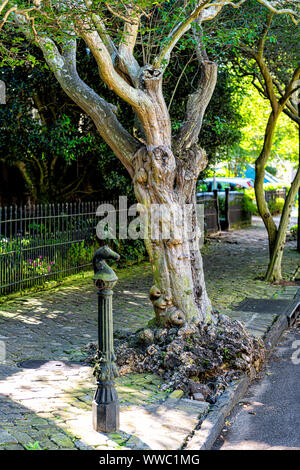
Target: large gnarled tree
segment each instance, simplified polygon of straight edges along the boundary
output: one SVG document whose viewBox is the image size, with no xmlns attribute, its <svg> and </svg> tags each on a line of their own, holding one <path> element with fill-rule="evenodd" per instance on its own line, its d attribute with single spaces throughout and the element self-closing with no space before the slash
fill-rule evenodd
<svg viewBox="0 0 300 470">
<path fill-rule="evenodd" d="M 204 114 L 215 87 L 217 76 L 217 65 L 208 59 L 201 40 L 201 24 L 214 18 L 225 6 L 238 7 L 247 1 L 214 0 L 154 2 L 150 0 L 116 2 L 112 1 L 70 0 L 66 2 L 33 0 L 32 5 L 4 0 L 0 9 L 3 18 L 1 26 L 14 27 L 40 48 L 48 65 L 64 90 L 92 119 L 101 135 L 127 169 L 132 179 L 137 200 L 145 209 L 155 204 L 178 208 L 179 213 L 186 204 L 192 205 L 193 209 L 189 230 L 194 236 L 187 238 L 180 229 L 183 222 L 177 217 L 164 219 L 159 223 L 168 225 L 171 235 L 168 239 L 151 237 L 151 232 L 145 241 L 153 269 L 155 283 L 150 293 L 158 323 L 170 326 L 198 320 L 207 321 L 212 317 L 211 305 L 206 292 L 201 256 L 197 239 L 198 235 L 195 202 L 195 184 L 200 171 L 206 167 L 207 160 L 205 151 L 198 146 L 198 140 Z M 173 50 L 188 32 L 192 32 L 200 67 L 197 90 L 188 96 L 185 117 L 178 131 L 173 136 L 170 117 L 162 91 L 163 77 Z M 81 38 L 95 58 L 101 80 L 131 108 L 136 118 L 136 133 L 130 133 L 118 120 L 116 107 L 101 97 L 79 77 L 76 66 L 76 38 Z M 289 14 L 294 21 L 298 21 L 297 6 L 299 2 L 258 0 L 275 13 Z M 144 64 L 138 63 L 135 54 L 136 47 L 143 47 Z M 149 41 L 153 30 L 161 33 L 161 41 Z M 151 218 L 151 210 L 146 214 Z"/>
</svg>

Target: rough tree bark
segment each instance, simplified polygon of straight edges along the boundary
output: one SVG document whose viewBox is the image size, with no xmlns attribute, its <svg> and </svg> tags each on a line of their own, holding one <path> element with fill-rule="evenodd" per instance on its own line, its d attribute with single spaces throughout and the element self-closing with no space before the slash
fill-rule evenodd
<svg viewBox="0 0 300 470">
<path fill-rule="evenodd" d="M 285 202 L 278 229 L 269 210 L 265 197 L 263 183 L 264 185 L 265 168 L 269 159 L 278 117 L 283 110 L 280 106 L 276 111 L 272 111 L 269 117 L 265 132 L 265 137 L 262 150 L 258 158 L 255 163 L 255 190 L 257 205 L 259 213 L 262 218 L 268 233 L 269 251 L 269 262 L 265 278 L 268 282 L 280 282 L 282 279 L 282 259 L 288 225 L 293 205 L 300 186 L 300 170 L 298 169 Z"/>
<path fill-rule="evenodd" d="M 155 310 L 157 323 L 171 326 L 199 320 L 208 321 L 211 317 L 211 305 L 207 295 L 199 246 L 199 234 L 196 210 L 195 185 L 200 171 L 204 169 L 207 163 L 206 154 L 196 143 L 199 133 L 203 114 L 215 87 L 217 71 L 216 65 L 207 61 L 202 65 L 202 73 L 197 91 L 189 97 L 184 129 L 172 143 L 170 117 L 162 93 L 162 72 L 151 66 L 144 67 L 140 81 L 143 92 L 147 94 L 153 104 L 154 112 L 151 120 L 143 116 L 143 126 L 148 144 L 137 151 L 133 159 L 134 175 L 133 180 L 136 197 L 144 210 L 146 218 L 147 234 L 145 242 L 153 269 L 155 283 L 151 289 L 150 296 Z M 189 229 L 190 235 L 185 233 L 184 211 L 188 204 L 190 208 Z M 158 232 L 154 230 L 150 230 L 154 227 L 159 228 Z M 156 206 L 158 210 L 149 210 Z M 160 130 L 153 132 L 153 128 Z"/>
</svg>

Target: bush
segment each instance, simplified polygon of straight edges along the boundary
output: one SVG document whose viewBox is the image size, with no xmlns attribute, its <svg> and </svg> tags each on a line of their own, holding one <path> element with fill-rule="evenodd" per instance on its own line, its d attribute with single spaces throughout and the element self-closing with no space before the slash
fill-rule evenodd
<svg viewBox="0 0 300 470">
<path fill-rule="evenodd" d="M 280 198 L 280 197 L 278 198 L 269 200 L 268 202 L 268 206 L 269 210 L 272 215 L 279 214 L 281 214 L 284 206 L 285 202 L 284 198 Z"/>
<path fill-rule="evenodd" d="M 290 239 L 295 240 L 297 239 L 298 227 L 297 223 L 296 225 L 292 226 L 289 231 L 290 233 Z"/>
<path fill-rule="evenodd" d="M 283 184 L 276 184 L 268 183 L 264 183 L 263 187 L 265 191 L 274 191 L 284 189 L 288 190 L 287 191 L 287 195 L 288 193 L 290 188 Z"/>
<path fill-rule="evenodd" d="M 115 239 L 110 239 L 112 240 L 107 240 L 107 244 L 120 255 L 120 259 L 117 264 L 120 266 L 124 266 L 132 264 L 138 263 L 148 258 L 148 255 L 145 246 L 144 241 L 141 239 L 134 240 L 130 239 L 121 240 Z"/>
<path fill-rule="evenodd" d="M 298 224 L 295 225 L 290 228 L 290 232 L 293 234 L 296 234 L 298 230 Z"/>
<path fill-rule="evenodd" d="M 242 206 L 242 207 L 245 212 L 249 212 L 255 215 L 259 215 L 258 214 L 257 206 L 254 198 L 254 201 L 249 195 L 245 194 L 243 199 Z"/>
</svg>

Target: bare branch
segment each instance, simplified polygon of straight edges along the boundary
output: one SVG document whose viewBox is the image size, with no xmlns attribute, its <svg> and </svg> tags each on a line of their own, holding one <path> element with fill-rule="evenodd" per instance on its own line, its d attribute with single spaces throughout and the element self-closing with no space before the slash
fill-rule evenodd
<svg viewBox="0 0 300 470">
<path fill-rule="evenodd" d="M 202 0 L 186 19 L 177 25 L 171 32 L 167 38 L 165 46 L 162 47 L 160 52 L 158 56 L 154 60 L 153 64 L 155 68 L 159 68 L 163 65 L 165 67 L 169 61 L 170 56 L 171 52 L 176 44 L 181 38 L 190 28 L 193 21 L 199 16 L 201 12 L 209 2 L 211 0 Z"/>
<path fill-rule="evenodd" d="M 277 8 L 277 5 L 280 6 L 281 1 L 263 0 L 257 0 L 258 2 L 262 4 L 266 7 L 272 12 L 276 14 L 286 14 L 290 16 L 292 20 L 295 24 L 298 24 L 300 20 L 300 15 L 298 10 L 298 12 L 295 10 L 283 8 Z M 294 0 L 294 4 L 297 9 L 297 4 L 299 7 L 300 3 L 299 0 Z"/>
<path fill-rule="evenodd" d="M 115 69 L 110 55 L 108 50 L 97 31 L 91 29 L 91 25 L 81 19 L 77 18 L 76 20 L 76 25 L 79 35 L 82 37 L 94 56 L 98 66 L 101 77 L 108 86 L 111 89 L 126 102 L 135 108 L 140 107 L 146 99 L 142 91 L 134 88 L 125 81 Z"/>
<path fill-rule="evenodd" d="M 176 138 L 175 147 L 176 145 L 176 154 L 180 156 L 184 151 L 197 143 L 202 124 L 204 113 L 209 103 L 215 87 L 217 78 L 217 64 L 209 61 L 204 61 L 202 67 L 202 72 L 196 92 L 195 92 L 189 96 L 186 108 L 186 113 L 185 120 Z"/>
<path fill-rule="evenodd" d="M 108 2 L 104 2 L 105 5 L 108 10 L 111 13 L 116 17 L 123 20 L 125 22 L 130 24 L 134 24 L 135 20 L 127 16 L 125 16 L 110 6 Z"/>
<path fill-rule="evenodd" d="M 118 51 L 114 44 L 114 43 L 107 31 L 105 25 L 99 16 L 93 13 L 92 12 L 91 17 L 91 18 L 95 26 L 95 27 L 112 58 L 112 61 L 118 55 Z"/>
<path fill-rule="evenodd" d="M 297 113 L 293 112 L 287 107 L 282 111 L 292 120 L 299 125 L 300 125 L 300 117 Z"/>
<path fill-rule="evenodd" d="M 116 117 L 116 108 L 98 95 L 85 83 L 81 79 L 78 74 L 76 66 L 76 39 L 67 39 L 62 46 L 62 52 L 60 52 L 53 40 L 48 37 L 42 37 L 34 38 L 28 27 L 23 15 L 19 16 L 17 14 L 16 18 L 19 26 L 27 38 L 35 41 L 37 45 L 41 50 L 47 63 L 65 92 L 85 113 L 91 117 L 101 135 L 127 169 L 132 177 L 133 171 L 131 160 L 140 146 L 139 142 L 125 130 Z"/>
<path fill-rule="evenodd" d="M 140 67 L 133 54 L 136 42 L 138 32 L 139 28 L 140 16 L 138 12 L 131 8 L 132 23 L 126 22 L 125 21 L 123 33 L 119 47 L 118 66 L 124 73 L 129 75 L 133 83 L 137 86 L 137 83 L 140 71 Z"/>
</svg>

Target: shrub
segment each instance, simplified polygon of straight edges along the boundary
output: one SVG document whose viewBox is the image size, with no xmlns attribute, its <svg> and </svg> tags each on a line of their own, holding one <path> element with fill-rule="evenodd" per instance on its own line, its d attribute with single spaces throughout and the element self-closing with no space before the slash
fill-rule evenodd
<svg viewBox="0 0 300 470">
<path fill-rule="evenodd" d="M 280 197 L 278 198 L 269 200 L 268 203 L 268 207 L 272 215 L 282 213 L 282 212 L 285 202 L 284 198 L 280 198 Z"/>
<path fill-rule="evenodd" d="M 120 240 L 116 239 L 107 240 L 108 245 L 120 255 L 120 259 L 118 262 L 118 266 L 125 266 L 129 264 L 133 264 L 144 260 L 148 257 L 144 242 L 142 239 L 133 240 L 131 239 Z"/>
<path fill-rule="evenodd" d="M 298 230 L 298 224 L 295 225 L 290 228 L 290 232 L 293 234 L 296 234 Z"/>
<path fill-rule="evenodd" d="M 258 211 L 256 203 L 249 195 L 245 194 L 243 199 L 242 206 L 242 207 L 245 212 L 249 212 L 255 215 L 258 215 Z"/>
<path fill-rule="evenodd" d="M 292 239 L 297 240 L 298 226 L 297 224 L 293 226 L 292 226 L 289 231 L 290 233 L 291 240 Z"/>
</svg>

